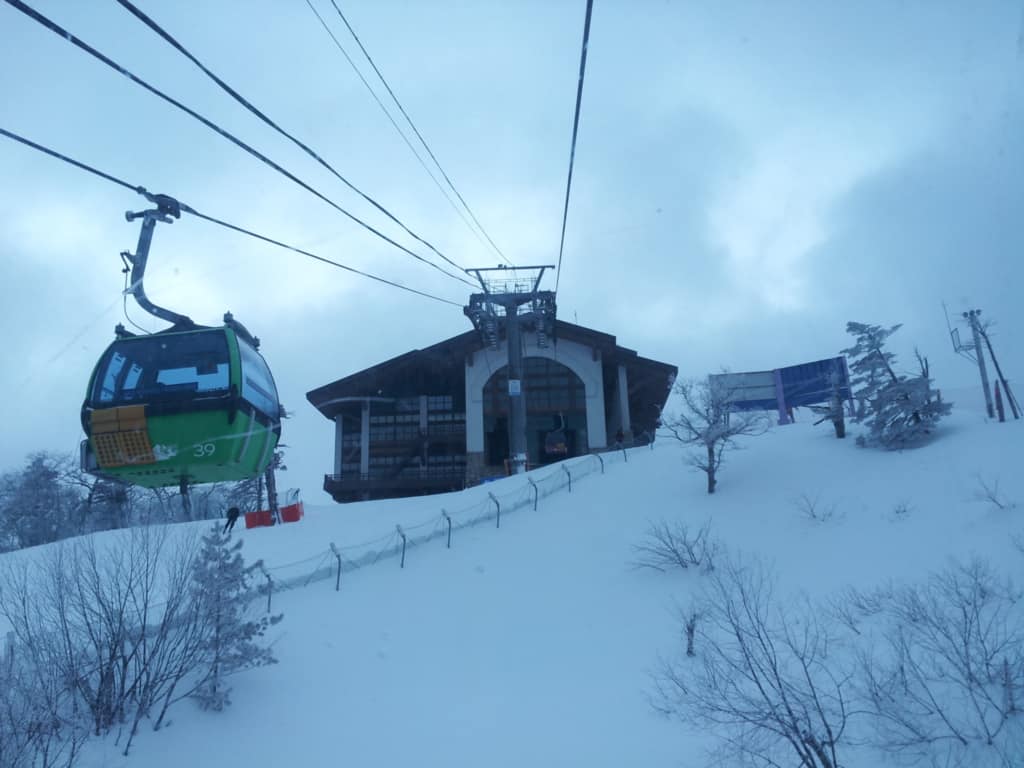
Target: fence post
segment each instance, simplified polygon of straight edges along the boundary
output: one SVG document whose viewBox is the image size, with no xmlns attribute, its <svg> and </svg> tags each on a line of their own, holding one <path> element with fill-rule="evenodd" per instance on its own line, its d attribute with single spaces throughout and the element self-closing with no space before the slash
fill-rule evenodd
<svg viewBox="0 0 1024 768">
<path fill-rule="evenodd" d="M 259 568 L 267 581 L 267 613 L 271 613 L 271 607 L 273 588 L 273 583 L 272 578 L 266 568 L 262 559 L 259 559 L 256 564 Z"/>
<path fill-rule="evenodd" d="M 532 478 L 528 478 L 528 481 L 533 488 L 534 493 L 534 497 L 533 510 L 536 511 L 537 509 L 539 494 L 538 486 Z"/>
<path fill-rule="evenodd" d="M 572 477 L 570 472 L 568 468 L 563 465 L 562 470 L 566 473 L 568 480 L 568 492 L 571 493 L 572 489 Z"/>
<path fill-rule="evenodd" d="M 604 474 L 605 467 L 604 463 L 603 458 L 599 453 L 594 453 L 590 455 L 592 455 L 599 460 L 601 469 L 601 474 Z"/>
<path fill-rule="evenodd" d="M 336 591 L 340 591 L 341 568 L 342 566 L 340 552 L 332 541 L 330 547 L 331 552 L 335 555 L 337 562 Z"/>
<path fill-rule="evenodd" d="M 447 524 L 447 549 L 450 549 L 451 545 L 452 525 L 452 521 L 449 515 L 446 510 L 442 510 L 442 517 L 446 520 Z"/>
<path fill-rule="evenodd" d="M 402 541 L 402 551 L 401 555 L 400 568 L 404 569 L 404 565 L 406 552 L 406 546 L 407 542 L 406 535 L 400 525 L 396 525 L 397 534 L 401 537 Z"/>
<path fill-rule="evenodd" d="M 497 520 L 496 527 L 500 529 L 500 524 L 501 508 L 500 503 L 494 495 L 494 494 L 489 492 L 488 495 L 493 502 L 495 503 L 497 511 Z"/>
<path fill-rule="evenodd" d="M 625 446 L 623 446 L 622 450 L 624 457 L 625 464 L 626 463 L 628 463 L 628 457 L 627 450 Z"/>
</svg>

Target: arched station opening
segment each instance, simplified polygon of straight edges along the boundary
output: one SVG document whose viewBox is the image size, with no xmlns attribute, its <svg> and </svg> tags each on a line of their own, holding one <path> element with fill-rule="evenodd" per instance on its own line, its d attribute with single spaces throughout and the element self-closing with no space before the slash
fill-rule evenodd
<svg viewBox="0 0 1024 768">
<path fill-rule="evenodd" d="M 551 359 L 542 357 L 526 357 L 523 361 L 523 388 L 525 392 L 527 417 L 527 458 L 529 466 L 538 466 L 585 453 L 588 449 L 585 384 L 569 367 Z M 493 467 L 503 467 L 510 454 L 508 370 L 506 365 L 494 373 L 485 384 L 483 392 L 483 413 L 486 463 Z"/>
</svg>

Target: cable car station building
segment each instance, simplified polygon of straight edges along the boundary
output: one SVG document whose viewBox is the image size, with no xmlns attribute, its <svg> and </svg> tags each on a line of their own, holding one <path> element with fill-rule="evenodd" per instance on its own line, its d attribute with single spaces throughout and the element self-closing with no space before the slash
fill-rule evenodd
<svg viewBox="0 0 1024 768">
<path fill-rule="evenodd" d="M 510 453 L 508 351 L 503 333 L 486 346 L 477 331 L 470 331 L 424 349 L 410 352 L 308 392 L 307 399 L 335 425 L 334 471 L 325 477 L 324 488 L 337 502 L 398 497 L 458 490 L 507 473 Z M 522 388 L 526 406 L 526 454 L 529 468 L 612 446 L 620 429 L 627 444 L 651 438 L 677 372 L 677 367 L 640 357 L 635 351 L 618 346 L 614 336 L 555 319 L 551 337 L 523 334 Z"/>
</svg>

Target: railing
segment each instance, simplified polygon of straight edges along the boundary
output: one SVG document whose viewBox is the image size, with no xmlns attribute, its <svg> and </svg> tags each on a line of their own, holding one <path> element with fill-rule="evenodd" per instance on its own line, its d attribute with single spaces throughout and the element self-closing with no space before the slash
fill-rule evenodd
<svg viewBox="0 0 1024 768">
<path fill-rule="evenodd" d="M 450 548 L 453 544 L 453 532 L 492 521 L 498 528 L 502 516 L 523 509 L 537 510 L 539 501 L 561 491 L 573 492 L 581 480 L 596 474 L 603 474 L 610 466 L 628 463 L 630 454 L 649 451 L 654 445 L 603 451 L 567 460 L 523 476 L 521 484 L 500 494 L 491 490 L 500 486 L 488 486 L 489 492 L 478 487 L 480 494 L 477 500 L 460 509 L 439 508 L 436 514 L 415 524 L 396 525 L 382 521 L 382 528 L 388 531 L 377 538 L 359 543 L 338 546 L 336 542 L 326 542 L 321 551 L 301 560 L 278 566 L 267 565 L 267 570 L 272 574 L 274 589 L 287 589 L 305 586 L 316 581 L 333 580 L 338 590 L 344 582 L 343 574 L 389 558 L 399 558 L 404 565 L 406 557 L 415 557 L 415 549 L 438 538 Z M 397 478 L 345 478 L 336 480 L 334 475 L 327 475 L 324 482 L 368 483 L 379 482 L 393 488 Z M 452 478 L 452 474 L 434 473 L 435 478 Z M 510 478 L 504 485 L 508 487 L 513 482 Z M 410 477 L 411 482 L 422 478 Z"/>
</svg>

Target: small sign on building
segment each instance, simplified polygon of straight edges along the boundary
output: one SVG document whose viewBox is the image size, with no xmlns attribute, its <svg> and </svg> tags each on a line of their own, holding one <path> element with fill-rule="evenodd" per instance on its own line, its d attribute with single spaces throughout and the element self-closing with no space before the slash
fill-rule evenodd
<svg viewBox="0 0 1024 768">
<path fill-rule="evenodd" d="M 521 379 L 509 379 L 508 384 L 508 391 L 510 396 L 521 396 Z"/>
</svg>

